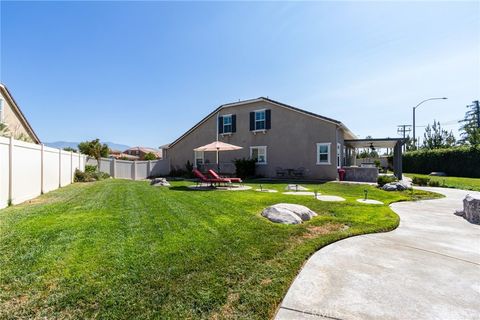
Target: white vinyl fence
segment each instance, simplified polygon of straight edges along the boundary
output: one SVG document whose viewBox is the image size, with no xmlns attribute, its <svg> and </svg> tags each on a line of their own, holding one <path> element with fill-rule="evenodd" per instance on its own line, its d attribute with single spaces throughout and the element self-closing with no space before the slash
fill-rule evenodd
<svg viewBox="0 0 480 320">
<path fill-rule="evenodd" d="M 5 137 L 0 137 L 0 208 L 7 207 L 10 200 L 12 204 L 17 204 L 36 197 L 43 193 L 65 186 L 73 182 L 74 173 L 75 169 L 84 170 L 86 160 L 86 156 L 81 154 L 75 153 L 17 140 Z"/>
<path fill-rule="evenodd" d="M 170 164 L 169 159 L 162 159 L 147 161 L 139 161 L 117 160 L 113 158 L 101 158 L 100 163 L 100 171 L 107 173 L 114 178 L 137 180 L 145 179 L 149 177 L 156 177 L 169 175 L 170 170 Z M 89 157 L 87 159 L 87 164 L 97 166 L 98 164 L 97 160 Z"/>
</svg>

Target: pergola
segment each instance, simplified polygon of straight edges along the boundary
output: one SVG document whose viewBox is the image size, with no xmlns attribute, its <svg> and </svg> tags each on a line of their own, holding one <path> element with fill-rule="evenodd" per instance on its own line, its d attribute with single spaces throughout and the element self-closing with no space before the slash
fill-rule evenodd
<svg viewBox="0 0 480 320">
<path fill-rule="evenodd" d="M 361 139 L 345 140 L 344 143 L 346 148 L 347 154 L 347 159 L 356 159 L 357 149 L 372 148 L 378 149 L 379 148 L 389 148 L 393 149 L 393 161 L 394 173 L 396 177 L 400 180 L 402 179 L 402 147 L 404 140 L 400 138 L 374 138 L 370 139 Z M 357 165 L 354 162 L 353 165 Z"/>
</svg>

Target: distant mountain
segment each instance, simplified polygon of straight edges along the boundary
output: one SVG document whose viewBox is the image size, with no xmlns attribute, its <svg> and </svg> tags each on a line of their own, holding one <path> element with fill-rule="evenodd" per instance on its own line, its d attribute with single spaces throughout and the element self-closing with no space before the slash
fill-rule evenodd
<svg viewBox="0 0 480 320">
<path fill-rule="evenodd" d="M 55 148 L 62 148 L 68 147 L 76 149 L 78 149 L 78 146 L 79 142 L 55 141 L 57 142 L 49 142 L 43 143 L 47 146 Z M 110 149 L 123 151 L 129 148 L 130 148 L 130 146 L 111 142 L 105 142 L 109 147 Z"/>
</svg>

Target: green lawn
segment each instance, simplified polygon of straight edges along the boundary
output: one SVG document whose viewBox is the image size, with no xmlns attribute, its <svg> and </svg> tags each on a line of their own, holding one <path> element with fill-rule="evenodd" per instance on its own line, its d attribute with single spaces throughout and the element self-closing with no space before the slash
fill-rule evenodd
<svg viewBox="0 0 480 320">
<path fill-rule="evenodd" d="M 326 203 L 307 197 L 248 191 L 190 191 L 185 187 L 190 182 L 174 182 L 172 188 L 152 187 L 145 181 L 106 180 L 99 182 L 72 185 L 44 195 L 28 203 L 0 210 L 0 318 L 59 318 L 144 319 L 151 318 L 182 319 L 231 318 L 266 319 L 273 316 L 287 289 L 306 259 L 319 248 L 337 240 L 358 234 L 391 230 L 398 225 L 399 219 L 387 205 L 380 206 L 359 204 L 354 200 L 362 197 L 364 188 L 368 188 L 370 197 L 387 203 L 411 199 L 412 192 L 385 192 L 369 186 L 330 183 L 309 186 L 325 194 L 342 195 L 348 200 L 343 203 Z M 259 215 L 263 207 L 280 202 L 305 204 L 321 215 L 306 223 L 294 226 L 274 224 Z M 430 197 L 435 195 L 415 190 L 414 197 Z M 263 184 L 271 188 L 283 189 L 285 184 Z"/>
<path fill-rule="evenodd" d="M 429 178 L 434 181 L 438 181 L 441 187 L 455 188 L 458 189 L 471 190 L 480 191 L 480 178 L 476 178 L 454 177 L 444 177 L 432 176 L 420 174 L 406 173 L 405 175 L 411 178 L 415 176 L 420 177 L 424 177 Z"/>
</svg>

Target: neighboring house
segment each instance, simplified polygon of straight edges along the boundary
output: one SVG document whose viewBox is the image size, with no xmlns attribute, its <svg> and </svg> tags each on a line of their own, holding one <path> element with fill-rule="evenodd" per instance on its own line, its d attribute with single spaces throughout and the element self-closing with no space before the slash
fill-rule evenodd
<svg viewBox="0 0 480 320">
<path fill-rule="evenodd" d="M 0 116 L 1 130 L 0 134 L 4 136 L 12 136 L 16 139 L 40 144 L 40 141 L 24 115 L 15 101 L 13 97 L 5 85 L 0 84 Z"/>
<path fill-rule="evenodd" d="M 152 153 L 158 158 L 162 158 L 162 150 L 144 147 L 140 147 L 136 146 L 138 147 L 133 147 L 123 151 L 123 153 L 131 156 L 135 156 L 139 158 L 137 159 L 144 160 L 146 154 L 151 153 Z"/>
<path fill-rule="evenodd" d="M 346 156 L 344 140 L 355 139 L 355 135 L 340 121 L 329 118 L 266 98 L 261 98 L 226 104 L 219 107 L 203 119 L 179 138 L 169 145 L 164 156 L 169 159 L 172 169 L 184 168 L 187 161 L 199 167 L 216 163 L 216 152 L 194 152 L 193 149 L 217 140 L 243 147 L 243 149 L 236 151 L 220 152 L 220 170 L 226 173 L 234 171 L 233 160 L 239 158 L 249 158 L 257 160 L 256 172 L 260 176 L 271 177 L 286 176 L 299 171 L 302 177 L 313 179 L 337 179 L 337 169 L 346 162 Z"/>
<path fill-rule="evenodd" d="M 109 152 L 109 157 L 112 158 L 124 160 L 139 160 L 140 158 L 140 157 L 127 154 L 122 152 L 118 150 L 114 150 L 110 149 Z"/>
</svg>

